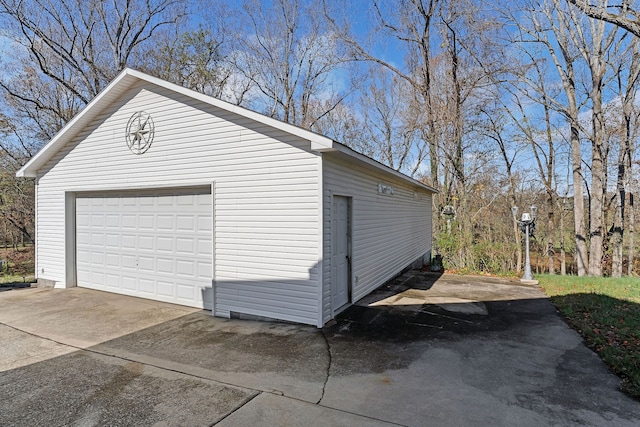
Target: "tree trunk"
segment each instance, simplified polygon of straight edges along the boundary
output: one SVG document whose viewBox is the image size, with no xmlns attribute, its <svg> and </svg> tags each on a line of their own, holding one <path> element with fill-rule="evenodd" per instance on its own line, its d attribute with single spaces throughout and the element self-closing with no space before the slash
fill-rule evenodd
<svg viewBox="0 0 640 427">
<path fill-rule="evenodd" d="M 589 275 L 594 276 L 602 276 L 603 242 L 604 244 L 604 200 L 606 185 L 605 175 L 604 140 L 604 117 L 602 109 L 602 98 L 600 74 L 596 68 L 601 64 L 594 64 L 592 67 L 593 80 L 592 101 L 592 124 L 593 128 L 592 151 L 591 180 L 590 225 L 589 236 L 590 240 L 589 263 Z"/>
<path fill-rule="evenodd" d="M 565 231 L 564 225 L 565 227 L 564 220 L 564 206 L 561 207 L 560 226 L 560 274 L 565 277 L 566 273 L 566 261 L 565 244 L 564 229 Z"/>
<path fill-rule="evenodd" d="M 623 99 L 623 139 L 621 143 L 618 165 L 617 188 L 618 201 L 616 209 L 616 216 L 614 225 L 613 246 L 613 257 L 612 276 L 619 277 L 623 275 L 623 250 L 625 225 L 629 231 L 629 238 L 628 275 L 631 275 L 633 268 L 633 253 L 634 249 L 633 234 L 634 221 L 633 202 L 633 196 L 631 191 L 627 200 L 626 190 L 632 190 L 632 167 L 634 132 L 636 90 L 640 73 L 640 53 L 638 49 L 638 38 L 633 38 L 631 62 L 629 66 L 629 73 Z"/>
<path fill-rule="evenodd" d="M 548 208 L 549 210 L 547 220 L 547 248 L 548 264 L 549 274 L 551 275 L 555 274 L 555 267 L 554 263 L 555 259 L 555 251 L 553 242 L 554 226 L 554 215 L 553 211 L 554 207 L 553 195 L 548 193 Z"/>
<path fill-rule="evenodd" d="M 629 222 L 628 231 L 629 229 L 629 237 L 628 242 L 629 246 L 628 251 L 628 270 L 627 274 L 631 276 L 633 275 L 634 259 L 634 237 L 635 225 L 634 227 L 635 219 L 634 195 L 631 191 L 629 194 L 628 218 Z"/>
<path fill-rule="evenodd" d="M 571 140 L 574 194 L 574 220 L 576 253 L 576 265 L 578 277 L 587 275 L 587 267 L 589 262 L 588 258 L 586 238 L 585 212 L 582 169 L 581 163 L 582 161 L 580 147 L 579 130 L 576 113 L 575 120 L 572 120 L 571 127 Z"/>
<path fill-rule="evenodd" d="M 623 269 L 623 248 L 624 226 L 626 193 L 625 188 L 626 164 L 626 144 L 623 145 L 620 149 L 618 164 L 616 202 L 613 224 L 611 230 L 612 262 L 611 277 L 621 277 Z"/>
</svg>

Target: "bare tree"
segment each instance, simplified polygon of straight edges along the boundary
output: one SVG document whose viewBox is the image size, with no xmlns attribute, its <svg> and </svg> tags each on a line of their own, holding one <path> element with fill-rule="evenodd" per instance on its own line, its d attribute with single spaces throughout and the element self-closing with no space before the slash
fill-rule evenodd
<svg viewBox="0 0 640 427">
<path fill-rule="evenodd" d="M 494 35 L 499 27 L 477 2 L 458 0 L 450 2 L 413 0 L 375 0 L 369 11 L 372 23 L 367 39 L 360 30 L 354 31 L 348 18 L 342 18 L 338 9 L 344 9 L 343 2 L 338 8 L 330 9 L 335 3 L 325 2 L 325 13 L 333 29 L 350 49 L 351 56 L 356 60 L 372 67 L 382 67 L 395 76 L 394 84 L 386 87 L 407 87 L 403 91 L 402 122 L 396 120 L 396 127 L 390 126 L 391 120 L 373 121 L 381 128 L 375 133 L 385 139 L 385 147 L 403 148 L 390 156 L 391 152 L 379 153 L 379 159 L 393 167 L 406 166 L 405 158 L 412 157 L 408 173 L 429 177 L 425 180 L 439 190 L 440 194 L 434 206 L 434 218 L 438 218 L 444 205 L 453 205 L 456 210 L 456 257 L 465 268 L 474 264 L 474 253 L 472 249 L 474 218 L 469 203 L 475 175 L 479 179 L 482 174 L 478 169 L 484 157 L 483 148 L 471 135 L 478 124 L 478 106 L 486 102 L 485 92 L 492 83 L 490 76 L 497 76 L 509 66 L 497 45 Z M 387 103 L 370 103 L 368 117 L 398 117 L 399 109 L 390 109 Z M 382 100 L 388 92 L 369 89 L 369 96 Z M 474 203 L 474 208 L 485 209 L 492 203 Z M 382 49 L 388 43 L 396 53 L 390 54 Z M 404 55 L 398 61 L 398 51 Z M 486 183 L 477 184 L 488 189 Z"/>
<path fill-rule="evenodd" d="M 242 19 L 238 24 L 238 28 L 247 28 L 246 32 L 236 36 L 239 47 L 234 56 L 237 71 L 254 84 L 256 89 L 254 107 L 275 118 L 307 128 L 312 129 L 321 118 L 338 105 L 350 94 L 350 89 L 341 87 L 335 79 L 339 70 L 348 61 L 341 51 L 339 40 L 333 33 L 324 27 L 321 14 L 312 9 L 312 5 L 298 0 L 276 0 L 269 6 L 257 0 L 247 0 L 243 5 Z M 325 101 L 325 111 L 318 111 L 318 101 Z"/>
<path fill-rule="evenodd" d="M 595 276 L 601 276 L 605 233 L 605 217 L 604 212 L 607 175 L 606 161 L 608 148 L 606 144 L 605 133 L 605 124 L 603 106 L 603 93 L 608 65 L 612 62 L 607 56 L 615 56 L 615 52 L 620 48 L 620 41 L 615 28 L 608 30 L 605 22 L 591 19 L 585 26 L 573 7 L 569 7 L 566 13 L 558 12 L 564 26 L 572 30 L 567 32 L 586 63 L 591 77 L 589 96 L 591 100 L 591 121 L 592 125 L 591 146 L 591 184 L 589 274 Z M 560 0 L 556 0 L 556 6 L 560 12 Z M 588 28 L 583 30 L 583 25 Z"/>
<path fill-rule="evenodd" d="M 14 52 L 12 72 L 4 73 L 0 80 L 0 87 L 8 104 L 20 118 L 30 123 L 26 128 L 37 127 L 40 140 L 49 139 L 103 88 L 121 70 L 135 59 L 145 60 L 141 53 L 157 33 L 170 26 L 174 26 L 184 14 L 182 2 L 175 0 L 117 0 L 106 2 L 98 0 L 75 0 L 67 1 L 45 0 L 0 0 L 0 21 L 3 25 L 5 37 L 11 38 L 18 47 Z"/>
<path fill-rule="evenodd" d="M 567 25 L 568 19 L 564 10 L 558 7 L 558 0 L 532 0 L 525 4 L 524 11 L 518 11 L 519 17 L 512 15 L 508 18 L 517 25 L 518 34 L 513 41 L 521 44 L 525 50 L 530 43 L 542 45 L 551 58 L 557 74 L 561 81 L 564 94 L 564 101 L 551 96 L 544 97 L 545 101 L 551 103 L 551 107 L 564 115 L 567 121 L 569 129 L 569 135 L 572 157 L 572 168 L 574 208 L 574 224 L 577 272 L 580 277 L 588 274 L 589 258 L 587 246 L 583 180 L 583 162 L 581 146 L 581 126 L 579 116 L 581 105 L 584 101 L 578 102 L 577 86 L 577 74 L 576 70 L 579 53 L 574 45 L 570 34 L 573 28 Z"/>
<path fill-rule="evenodd" d="M 315 124 L 314 130 L 335 140 L 345 144 L 357 151 L 370 157 L 375 157 L 375 153 L 368 136 L 369 129 L 366 126 L 357 106 L 357 101 L 352 101 L 354 105 L 350 102 L 344 101 L 333 107 L 335 100 L 319 100 L 310 104 L 310 109 L 316 111 L 311 114 L 324 116 Z"/>
<path fill-rule="evenodd" d="M 634 141 L 637 135 L 638 119 L 639 114 L 635 105 L 635 101 L 640 75 L 640 65 L 639 38 L 633 38 L 628 49 L 627 56 L 628 60 L 618 62 L 615 74 L 617 76 L 618 90 L 622 113 L 617 132 L 619 141 L 618 148 L 616 183 L 614 218 L 610 232 L 612 247 L 612 265 L 611 276 L 620 277 L 623 271 L 623 248 L 625 227 L 629 229 L 629 239 L 630 243 L 628 255 L 629 268 L 627 274 L 631 274 L 633 267 L 633 208 L 627 209 L 627 190 L 631 188 L 631 176 Z M 615 115 L 618 116 L 618 108 L 615 108 Z M 630 194 L 629 201 L 634 197 Z M 619 121 L 614 118 L 612 122 Z"/>
<path fill-rule="evenodd" d="M 505 93 L 495 93 L 496 104 L 484 106 L 479 110 L 484 116 L 485 120 L 482 121 L 482 126 L 478 128 L 482 135 L 492 141 L 496 144 L 505 167 L 507 190 L 508 209 L 519 204 L 516 195 L 516 187 L 517 175 L 515 170 L 515 166 L 518 150 L 512 144 L 513 139 L 508 130 L 511 126 L 511 120 L 509 120 L 512 113 L 504 104 Z M 516 243 L 516 272 L 520 273 L 522 269 L 522 247 L 521 232 L 515 216 L 512 220 L 512 225 L 513 239 Z"/>
<path fill-rule="evenodd" d="M 243 103 L 247 94 L 251 89 L 252 85 L 250 81 L 238 77 L 237 71 L 229 58 L 231 54 L 229 41 L 225 39 L 227 35 L 222 31 L 218 31 L 214 34 L 211 30 L 201 28 L 193 31 L 187 31 L 177 34 L 165 34 L 158 44 L 159 48 L 147 53 L 148 61 L 142 64 L 141 70 L 163 79 L 197 91 L 239 105 Z"/>
<path fill-rule="evenodd" d="M 32 243 L 34 239 L 34 186 L 32 180 L 17 180 L 14 174 L 26 159 L 25 152 L 30 153 L 30 148 L 19 143 L 15 143 L 15 138 L 11 124 L 6 117 L 0 115 L 0 215 L 3 219 L 4 225 L 4 239 L 6 244 L 8 234 L 15 235 L 14 230 L 22 238 L 26 238 Z M 16 239 L 11 239 L 15 246 Z"/>
<path fill-rule="evenodd" d="M 592 18 L 604 21 L 610 23 L 628 31 L 638 37 L 640 37 L 640 13 L 636 10 L 630 7 L 630 0 L 621 0 L 621 2 L 610 6 L 607 1 L 600 0 L 598 4 L 594 5 L 585 0 L 566 0 L 570 3 L 576 6 L 587 15 Z M 610 13 L 610 10 L 615 11 Z"/>
<path fill-rule="evenodd" d="M 437 134 L 435 112 L 433 106 L 432 35 L 441 0 L 401 0 L 395 1 L 375 0 L 372 5 L 371 13 L 374 20 L 374 27 L 370 37 L 375 38 L 390 38 L 400 42 L 407 53 L 404 64 L 396 64 L 372 53 L 370 47 L 350 29 L 350 22 L 346 19 L 339 21 L 334 10 L 330 10 L 327 2 L 323 2 L 325 7 L 325 15 L 331 25 L 332 31 L 339 36 L 349 49 L 352 58 L 359 61 L 365 61 L 377 64 L 389 70 L 411 87 L 414 92 L 412 98 L 421 105 L 422 114 L 420 130 L 422 134 L 420 139 L 423 145 L 417 148 L 418 153 L 429 153 L 430 165 L 430 184 L 439 189 Z"/>
<path fill-rule="evenodd" d="M 385 164 L 394 169 L 403 171 L 412 176 L 417 172 L 425 157 L 426 153 L 419 151 L 422 144 L 420 128 L 420 107 L 409 84 L 384 68 L 374 67 L 368 88 L 361 96 L 360 103 L 363 113 L 365 129 L 370 141 L 370 151 L 373 157 L 379 159 Z"/>
<path fill-rule="evenodd" d="M 518 130 L 516 138 L 529 147 L 532 154 L 538 176 L 545 190 L 547 219 L 546 230 L 546 251 L 549 274 L 555 274 L 555 248 L 554 244 L 555 226 L 554 216 L 557 190 L 556 165 L 557 140 L 559 135 L 555 127 L 552 117 L 554 112 L 551 107 L 552 90 L 548 86 L 552 85 L 547 79 L 545 71 L 545 61 L 538 60 L 531 52 L 523 52 L 528 59 L 525 64 L 520 67 L 520 73 L 515 75 L 516 80 L 505 85 L 506 91 L 512 96 L 501 100 L 502 106 L 507 113 L 514 128 Z M 533 111 L 530 105 L 532 101 L 540 107 L 541 111 Z M 511 102 L 509 107 L 506 102 Z"/>
<path fill-rule="evenodd" d="M 185 13 L 182 2 L 175 0 L 115 0 L 106 2 L 98 0 L 0 0 L 0 22 L 3 38 L 11 43 L 0 60 L 3 70 L 0 80 L 0 95 L 4 101 L 0 137 L 0 213 L 19 235 L 33 241 L 33 201 L 34 181 L 27 179 L 17 179 L 14 172 L 109 83 L 123 67 L 139 64 L 147 60 L 145 53 L 156 46 L 150 43 L 165 29 L 176 26 Z"/>
</svg>

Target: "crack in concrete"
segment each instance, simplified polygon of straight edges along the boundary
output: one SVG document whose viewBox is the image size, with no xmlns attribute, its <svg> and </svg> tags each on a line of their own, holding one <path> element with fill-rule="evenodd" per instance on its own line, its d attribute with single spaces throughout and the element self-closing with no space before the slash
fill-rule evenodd
<svg viewBox="0 0 640 427">
<path fill-rule="evenodd" d="M 433 325 L 420 323 L 412 322 L 408 322 L 407 320 L 406 324 L 408 325 L 431 328 L 440 330 L 445 329 L 441 326 Z"/>
<path fill-rule="evenodd" d="M 261 394 L 263 393 L 261 392 L 257 392 L 247 398 L 244 402 L 237 406 L 237 407 L 221 418 L 213 423 L 208 426 L 212 427 L 220 423 L 245 406 L 254 399 Z"/>
<path fill-rule="evenodd" d="M 237 385 L 195 374 L 147 362 L 143 362 L 130 358 L 77 346 L 39 335 L 5 323 L 0 322 L 1 325 L 37 338 L 45 340 L 77 350 L 134 363 L 139 363 L 143 365 L 200 379 L 220 384 L 224 386 L 252 391 L 253 393 L 243 402 L 230 412 L 209 426 L 212 427 L 220 423 L 245 406 L 254 399 L 264 393 L 268 393 L 285 398 L 307 403 L 313 403 L 303 399 L 285 395 L 281 392 L 275 390 L 267 391 Z M 322 393 L 320 398 L 315 404 L 318 406 L 384 423 L 401 427 L 407 427 L 406 425 L 370 416 L 360 413 L 324 405 L 320 403 L 324 397 L 326 386 L 329 380 L 332 361 L 331 347 L 325 331 L 323 329 L 321 332 L 326 344 L 328 357 L 327 370 L 327 374 L 322 389 Z"/>
<path fill-rule="evenodd" d="M 322 387 L 322 391 L 320 399 L 315 404 L 319 405 L 324 397 L 327 384 L 330 376 L 330 372 L 332 363 L 332 359 L 331 348 L 329 341 L 326 334 L 324 330 L 320 330 L 324 339 L 326 345 L 328 358 L 325 381 Z"/>
<path fill-rule="evenodd" d="M 200 375 L 179 370 L 160 365 L 142 361 L 131 358 L 105 352 L 99 351 L 89 348 L 85 348 L 63 342 L 47 337 L 42 336 L 5 323 L 0 322 L 1 325 L 37 338 L 49 341 L 59 345 L 75 349 L 75 350 L 112 358 L 128 362 L 138 363 L 155 368 L 166 371 L 181 374 L 187 376 L 217 383 L 227 387 L 249 390 L 258 394 L 262 393 L 264 391 L 245 386 L 238 386 L 238 385 Z"/>
<path fill-rule="evenodd" d="M 456 317 L 450 316 L 443 314 L 434 312 L 424 309 L 418 309 L 419 312 L 431 315 L 448 319 L 463 322 L 470 324 L 476 324 L 479 322 L 476 322 Z"/>
</svg>

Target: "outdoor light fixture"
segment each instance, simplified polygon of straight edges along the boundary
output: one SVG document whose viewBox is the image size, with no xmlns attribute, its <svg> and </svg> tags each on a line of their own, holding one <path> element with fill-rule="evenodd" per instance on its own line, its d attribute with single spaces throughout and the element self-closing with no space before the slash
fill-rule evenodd
<svg viewBox="0 0 640 427">
<path fill-rule="evenodd" d="M 392 186 L 379 183 L 377 189 L 378 194 L 381 194 L 393 196 L 394 194 L 394 189 Z"/>
<path fill-rule="evenodd" d="M 517 220 L 518 206 L 513 206 L 511 210 L 515 221 L 519 224 L 521 230 L 525 235 L 525 270 L 521 281 L 526 282 L 534 282 L 531 270 L 530 257 L 530 236 L 532 236 L 535 229 L 535 220 L 537 213 L 537 206 L 531 205 L 528 212 L 523 212 L 521 218 Z"/>
<path fill-rule="evenodd" d="M 454 206 L 450 205 L 445 205 L 442 211 L 442 216 L 444 216 L 446 220 L 447 224 L 447 231 L 450 232 L 451 230 L 451 220 L 456 217 L 455 216 L 456 214 Z"/>
<path fill-rule="evenodd" d="M 443 209 L 442 214 L 447 218 L 453 218 L 455 215 L 455 209 L 454 207 L 450 205 L 446 205 Z"/>
</svg>

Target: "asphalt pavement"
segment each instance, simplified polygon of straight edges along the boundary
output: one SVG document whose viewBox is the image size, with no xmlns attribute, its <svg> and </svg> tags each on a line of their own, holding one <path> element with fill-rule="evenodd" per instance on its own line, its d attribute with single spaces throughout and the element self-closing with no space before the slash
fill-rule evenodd
<svg viewBox="0 0 640 427">
<path fill-rule="evenodd" d="M 540 289 L 504 279 L 446 275 L 409 271 L 352 306 L 323 329 L 303 325 L 214 318 L 206 311 L 85 289 L 26 288 L 0 292 L 0 425 L 23 426 L 101 425 L 334 426 L 495 426 L 586 425 L 637 426 L 640 421 L 640 403 L 619 392 L 620 381 L 561 319 Z"/>
</svg>

